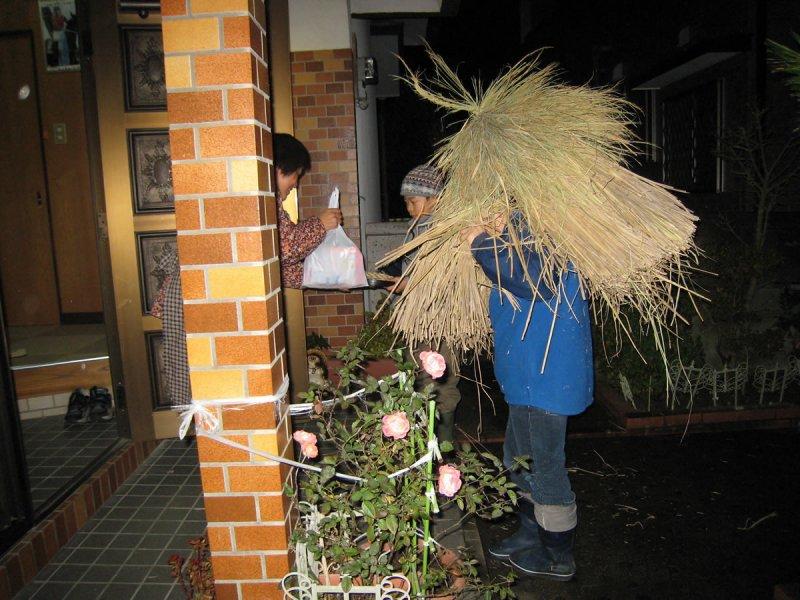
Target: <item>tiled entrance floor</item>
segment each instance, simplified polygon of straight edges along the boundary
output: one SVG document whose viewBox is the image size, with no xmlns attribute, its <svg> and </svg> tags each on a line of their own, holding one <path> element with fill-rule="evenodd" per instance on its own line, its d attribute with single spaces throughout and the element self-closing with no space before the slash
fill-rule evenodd
<svg viewBox="0 0 800 600">
<path fill-rule="evenodd" d="M 14 599 L 57 600 L 91 600 L 100 599 L 123 600 L 182 600 L 185 596 L 169 575 L 168 559 L 173 553 L 189 556 L 188 540 L 203 533 L 206 526 L 196 449 L 193 442 L 170 440 L 163 442 L 55 557 Z"/>
<path fill-rule="evenodd" d="M 112 445 L 118 438 L 116 421 L 112 420 L 107 422 L 65 423 L 63 415 L 26 420 L 22 421 L 23 440 L 33 503 L 35 509 L 53 495 L 71 483 L 78 473 Z"/>
</svg>

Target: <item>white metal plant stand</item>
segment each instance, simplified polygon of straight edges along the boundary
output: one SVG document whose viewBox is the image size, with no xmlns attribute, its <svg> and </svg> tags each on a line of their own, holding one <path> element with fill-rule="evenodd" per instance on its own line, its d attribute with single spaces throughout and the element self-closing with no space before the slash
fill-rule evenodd
<svg viewBox="0 0 800 600">
<path fill-rule="evenodd" d="M 353 585 L 346 593 L 340 584 L 324 584 L 327 569 L 317 561 L 305 544 L 298 542 L 295 547 L 295 561 L 296 571 L 287 574 L 280 583 L 286 600 L 317 600 L 321 594 L 332 600 L 351 600 L 354 596 L 361 600 L 410 600 L 411 584 L 403 574 L 395 574 L 385 577 L 376 585 Z M 317 528 L 321 515 L 311 504 L 301 502 L 310 509 L 300 516 L 307 530 L 313 530 Z"/>
</svg>

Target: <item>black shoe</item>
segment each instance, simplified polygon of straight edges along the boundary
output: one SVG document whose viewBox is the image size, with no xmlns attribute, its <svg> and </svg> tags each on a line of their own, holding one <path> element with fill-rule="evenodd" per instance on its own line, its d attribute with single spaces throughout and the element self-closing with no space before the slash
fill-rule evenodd
<svg viewBox="0 0 800 600">
<path fill-rule="evenodd" d="M 575 576 L 576 568 L 572 550 L 575 536 L 575 528 L 564 532 L 550 532 L 539 526 L 538 531 L 541 548 L 528 548 L 511 554 L 510 561 L 513 566 L 526 574 L 562 581 L 569 581 Z"/>
<path fill-rule="evenodd" d="M 84 423 L 88 421 L 90 409 L 90 402 L 88 397 L 79 388 L 73 391 L 69 399 L 68 408 L 65 418 L 65 423 Z"/>
<path fill-rule="evenodd" d="M 487 549 L 490 554 L 495 557 L 504 559 L 509 557 L 513 553 L 532 548 L 536 548 L 541 549 L 542 545 L 538 533 L 538 523 L 523 512 L 518 512 L 518 516 L 520 521 L 520 525 L 516 532 L 510 536 L 488 546 Z"/>
<path fill-rule="evenodd" d="M 112 398 L 107 388 L 94 386 L 90 391 L 90 402 L 91 406 L 90 415 L 92 419 L 97 419 L 103 421 L 110 421 L 113 417 Z"/>
</svg>

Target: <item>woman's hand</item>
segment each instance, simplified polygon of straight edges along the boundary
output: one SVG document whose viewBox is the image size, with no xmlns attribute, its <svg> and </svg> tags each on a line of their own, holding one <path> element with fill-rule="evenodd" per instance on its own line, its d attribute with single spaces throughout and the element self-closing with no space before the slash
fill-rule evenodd
<svg viewBox="0 0 800 600">
<path fill-rule="evenodd" d="M 338 209 L 333 209 L 329 208 L 324 210 L 320 213 L 318 218 L 325 229 L 327 231 L 334 229 L 340 225 L 342 221 L 342 212 Z"/>
<path fill-rule="evenodd" d="M 461 230 L 460 235 L 461 239 L 471 246 L 472 243 L 477 236 L 485 232 L 485 229 L 481 226 L 473 226 Z"/>
</svg>

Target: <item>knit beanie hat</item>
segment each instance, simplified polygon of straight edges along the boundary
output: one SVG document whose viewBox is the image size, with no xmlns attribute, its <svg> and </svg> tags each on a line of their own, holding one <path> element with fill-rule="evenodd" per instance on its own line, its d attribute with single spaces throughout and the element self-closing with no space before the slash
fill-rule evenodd
<svg viewBox="0 0 800 600">
<path fill-rule="evenodd" d="M 412 169 L 403 179 L 400 192 L 402 196 L 413 196 L 430 197 L 439 196 L 442 192 L 444 183 L 441 173 L 433 167 L 427 164 L 423 164 Z"/>
</svg>

